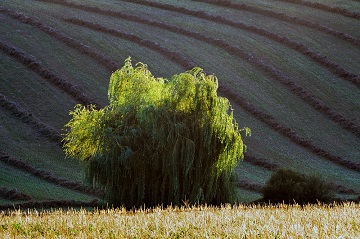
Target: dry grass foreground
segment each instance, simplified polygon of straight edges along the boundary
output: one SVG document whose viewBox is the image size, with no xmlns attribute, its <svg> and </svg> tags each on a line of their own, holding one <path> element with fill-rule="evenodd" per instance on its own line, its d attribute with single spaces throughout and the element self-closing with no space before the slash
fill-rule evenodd
<svg viewBox="0 0 360 239">
<path fill-rule="evenodd" d="M 97 210 L 91 211 L 83 210 L 56 210 L 39 212 L 35 210 L 24 212 L 19 210 L 0 213 L 0 238 L 7 238 L 360 238 L 360 205 L 353 203 L 345 203 L 336 205 L 294 206 L 283 205 L 273 206 L 224 206 L 219 208 L 206 206 L 198 207 L 174 208 L 157 208 L 149 210 L 139 210 L 130 212 L 123 209 Z"/>
</svg>

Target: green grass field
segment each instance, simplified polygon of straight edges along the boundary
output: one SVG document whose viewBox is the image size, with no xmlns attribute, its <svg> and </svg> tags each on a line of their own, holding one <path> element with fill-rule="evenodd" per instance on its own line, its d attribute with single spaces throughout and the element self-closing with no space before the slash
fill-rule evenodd
<svg viewBox="0 0 360 239">
<path fill-rule="evenodd" d="M 220 85 L 219 94 L 230 99 L 240 128 L 246 126 L 252 128 L 252 136 L 244 139 L 248 149 L 245 159 L 238 167 L 239 181 L 261 186 L 266 183 L 273 171 L 260 164 L 255 164 L 254 159 L 305 173 L 319 175 L 336 186 L 338 198 L 357 198 L 360 194 L 360 33 L 360 1 L 315 0 L 299 1 L 232 0 L 226 1 L 204 0 L 181 1 L 167 0 L 146 1 L 46 0 L 23 1 L 19 0 L 3 0 L 0 5 L 0 154 L 6 155 L 63 179 L 71 181 L 83 181 L 84 164 L 73 159 L 65 158 L 58 140 L 54 140 L 50 135 L 62 135 L 64 125 L 70 119 L 69 112 L 76 104 L 92 101 L 103 107 L 107 104 L 107 88 L 111 72 L 122 66 L 124 60 L 130 55 L 135 63 L 139 61 L 146 63 L 155 76 L 168 78 L 175 74 L 188 70 L 190 66 L 198 66 L 219 78 Z M 90 201 L 98 197 L 88 195 L 76 189 L 57 185 L 14 164 L 10 165 L 0 157 L 0 188 L 14 189 L 27 194 L 37 201 L 62 200 Z M 240 184 L 239 190 L 244 203 L 261 198 L 260 192 Z M 9 205 L 20 202 L 0 196 L 0 205 Z M 49 130 L 44 134 L 44 126 Z"/>
</svg>

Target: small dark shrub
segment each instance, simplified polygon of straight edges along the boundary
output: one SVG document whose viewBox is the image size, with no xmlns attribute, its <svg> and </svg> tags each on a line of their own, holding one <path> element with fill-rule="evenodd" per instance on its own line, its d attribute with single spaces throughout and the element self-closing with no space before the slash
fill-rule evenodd
<svg viewBox="0 0 360 239">
<path fill-rule="evenodd" d="M 287 169 L 282 169 L 275 172 L 262 190 L 263 197 L 264 201 L 274 203 L 297 203 L 301 205 L 312 203 L 322 202 L 326 203 L 331 201 L 333 197 L 333 192 L 331 186 L 324 181 L 320 178 L 315 176 L 306 176 L 291 170 Z"/>
</svg>

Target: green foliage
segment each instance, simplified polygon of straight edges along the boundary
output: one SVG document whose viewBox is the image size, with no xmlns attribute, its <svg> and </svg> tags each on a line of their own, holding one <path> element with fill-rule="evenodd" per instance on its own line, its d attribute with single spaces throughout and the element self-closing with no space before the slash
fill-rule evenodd
<svg viewBox="0 0 360 239">
<path fill-rule="evenodd" d="M 263 196 L 265 201 L 269 201 L 273 203 L 293 203 L 295 202 L 302 205 L 309 203 L 328 202 L 333 198 L 333 194 L 331 186 L 324 181 L 320 178 L 315 176 L 306 176 L 294 171 L 287 169 L 282 169 L 275 172 L 262 190 Z"/>
<path fill-rule="evenodd" d="M 139 63 L 134 68 L 129 57 L 123 68 L 113 73 L 110 79 L 108 94 L 110 105 L 98 110 L 93 107 L 85 107 L 77 105 L 71 114 L 72 118 L 68 124 L 64 147 L 66 155 L 89 161 L 87 173 L 89 179 L 94 185 L 104 188 L 107 193 L 107 201 L 116 206 L 123 205 L 127 207 L 152 206 L 160 204 L 169 205 L 179 205 L 183 202 L 194 204 L 199 203 L 219 204 L 236 201 L 235 185 L 232 180 L 235 166 L 243 156 L 245 147 L 228 99 L 217 96 L 218 81 L 214 75 L 205 75 L 200 67 L 174 76 L 170 80 L 154 77 L 145 64 Z M 245 128 L 246 134 L 250 130 Z"/>
</svg>

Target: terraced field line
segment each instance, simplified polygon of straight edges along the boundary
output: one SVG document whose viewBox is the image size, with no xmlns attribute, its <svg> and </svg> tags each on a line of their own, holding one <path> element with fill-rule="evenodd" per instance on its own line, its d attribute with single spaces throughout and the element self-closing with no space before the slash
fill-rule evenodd
<svg viewBox="0 0 360 239">
<path fill-rule="evenodd" d="M 20 201 L 18 200 L 25 201 L 33 200 L 32 196 L 24 193 L 20 192 L 16 189 L 0 188 L 0 198 L 1 198 L 9 200 L 15 200 Z"/>
<path fill-rule="evenodd" d="M 279 35 L 261 28 L 251 26 L 241 22 L 236 22 L 225 18 L 221 16 L 214 16 L 205 12 L 201 11 L 192 10 L 167 4 L 152 2 L 145 0 L 122 0 L 124 1 L 152 7 L 175 12 L 203 19 L 212 21 L 233 27 L 239 29 L 251 32 L 258 35 L 265 37 L 281 44 L 290 48 L 311 59 L 326 68 L 335 75 L 343 79 L 348 81 L 353 84 L 358 88 L 360 88 L 360 77 L 343 68 L 337 63 L 328 59 L 326 56 L 322 55 L 311 50 L 303 44 L 290 39 L 288 37 Z M 55 0 L 48 0 L 53 1 Z"/>
<path fill-rule="evenodd" d="M 1 161 L 11 166 L 31 174 L 41 179 L 54 184 L 60 186 L 79 192 L 98 197 L 102 197 L 103 193 L 91 187 L 84 185 L 80 182 L 69 181 L 69 180 L 55 176 L 53 173 L 43 170 L 38 169 L 30 165 L 28 162 L 20 160 L 16 158 L 12 157 L 4 151 L 0 150 L 0 161 Z"/>
<path fill-rule="evenodd" d="M 329 27 L 313 22 L 309 21 L 293 16 L 289 16 L 285 14 L 280 12 L 276 12 L 266 9 L 259 8 L 254 6 L 247 5 L 242 3 L 235 2 L 228 0 L 191 0 L 193 1 L 206 3 L 219 6 L 226 8 L 235 9 L 241 11 L 245 11 L 269 17 L 276 19 L 293 24 L 307 27 L 339 38 L 340 39 L 347 41 L 355 45 L 360 46 L 360 39 L 343 32 L 335 30 Z"/>
<path fill-rule="evenodd" d="M 353 162 L 334 155 L 314 145 L 314 143 L 299 136 L 296 132 L 289 128 L 278 123 L 273 117 L 266 113 L 258 109 L 244 98 L 228 87 L 219 82 L 219 86 L 218 90 L 228 97 L 230 101 L 234 102 L 247 111 L 256 117 L 261 121 L 267 124 L 276 131 L 286 137 L 290 139 L 297 144 L 309 150 L 317 155 L 325 158 L 331 161 L 340 165 L 356 171 L 360 172 L 360 163 Z M 79 19 L 72 18 L 70 19 L 64 19 L 68 22 L 94 30 L 120 37 L 123 35 L 129 40 L 134 39 L 134 42 L 142 45 L 156 51 L 157 48 L 153 49 L 152 46 L 158 46 L 160 45 L 149 40 L 139 40 L 140 37 L 134 36 L 136 35 L 120 32 L 122 31 L 107 28 L 98 24 L 81 20 Z M 163 46 L 160 51 L 157 51 L 162 54 L 166 53 L 176 56 L 180 54 L 167 50 L 167 48 L 165 52 Z M 219 43 L 219 40 L 221 45 L 225 44 L 228 45 L 220 40 L 213 39 L 209 42 Z M 181 57 L 179 58 L 173 58 L 174 62 L 186 60 L 185 58 Z M 166 57 L 172 59 L 171 55 Z M 233 49 L 239 50 L 237 47 Z M 135 37 L 129 37 L 129 35 L 133 36 Z"/>
<path fill-rule="evenodd" d="M 240 180 L 237 182 L 237 186 L 244 189 L 256 192 L 261 193 L 262 187 L 263 189 L 263 185 L 255 183 L 249 182 L 251 181 L 246 180 L 242 179 L 244 180 Z"/>
<path fill-rule="evenodd" d="M 45 68 L 42 63 L 38 61 L 32 56 L 26 53 L 15 46 L 8 43 L 0 40 L 0 50 L 1 50 L 8 55 L 14 58 L 28 68 L 40 76 L 44 79 L 60 89 L 72 97 L 79 102 L 85 105 L 91 105 L 89 104 L 100 105 L 95 102 L 96 101 L 89 98 L 76 86 L 70 83 L 66 80 L 62 78 L 57 76 L 52 72 Z"/>
<path fill-rule="evenodd" d="M 28 24 L 39 29 L 44 32 L 60 41 L 70 47 L 77 49 L 77 51 L 90 57 L 94 59 L 99 63 L 111 71 L 113 71 L 121 67 L 117 62 L 97 51 L 86 45 L 85 45 L 74 39 L 65 35 L 65 34 L 58 31 L 53 28 L 42 23 L 41 22 L 27 16 L 22 13 L 0 6 L 0 12 L 5 14 L 10 17 L 19 21 L 25 24 Z"/>
<path fill-rule="evenodd" d="M 88 207 L 97 208 L 101 205 L 99 205 L 99 200 L 93 199 L 95 200 L 89 201 L 91 202 L 86 202 L 71 200 L 61 200 L 39 201 L 31 201 L 23 203 L 13 204 L 4 205 L 0 205 L 0 210 L 4 211 L 6 210 L 22 209 L 26 209 L 43 208 L 41 209 L 50 208 L 67 208 Z M 3 212 L 5 216 L 8 212 Z"/>
<path fill-rule="evenodd" d="M 30 113 L 21 107 L 20 108 L 19 104 L 13 101 L 8 100 L 4 95 L 0 93 L 0 107 L 9 112 L 13 115 L 20 119 L 23 122 L 31 126 L 31 128 L 35 130 L 43 136 L 48 138 L 49 140 L 57 143 L 62 146 L 61 142 L 62 138 L 63 138 L 60 133 L 53 128 L 43 123 L 38 119 L 31 113 Z"/>
<path fill-rule="evenodd" d="M 244 160 L 245 161 L 253 165 L 266 169 L 271 171 L 275 171 L 281 168 L 281 166 L 275 162 L 269 159 L 261 158 L 256 157 L 247 153 L 245 153 Z"/>
<path fill-rule="evenodd" d="M 115 16 L 131 21 L 133 21 L 167 30 L 172 32 L 190 37 L 216 46 L 223 49 L 232 55 L 235 55 L 248 62 L 257 68 L 269 75 L 274 79 L 280 82 L 288 88 L 293 93 L 316 110 L 322 113 L 348 131 L 360 138 L 360 126 L 354 122 L 334 110 L 316 97 L 284 75 L 279 71 L 263 62 L 262 60 L 256 58 L 249 53 L 245 52 L 238 47 L 229 44 L 222 40 L 216 39 L 202 35 L 199 33 L 187 30 L 171 25 L 155 21 L 151 21 L 146 19 L 131 15 L 125 15 L 121 14 Z M 161 52 L 165 52 L 168 50 L 156 43 L 145 43 L 142 39 L 131 34 L 118 31 L 112 29 L 108 29 L 97 24 L 80 20 L 75 18 L 64 19 L 68 22 L 79 25 L 85 25 L 89 28 L 96 30 L 100 30 L 106 33 L 112 34 L 116 34 L 120 37 L 123 36 L 140 44 L 144 44 L 154 49 L 159 48 Z M 180 65 L 188 69 L 195 65 L 195 64 L 185 59 L 178 53 L 173 53 L 169 52 L 170 59 L 182 58 L 176 60 Z M 149 46 L 151 44 L 154 46 Z"/>
<path fill-rule="evenodd" d="M 360 19 L 360 13 L 358 12 L 354 12 L 344 9 L 338 7 L 334 7 L 319 3 L 312 2 L 303 0 L 277 0 L 279 1 L 296 4 L 299 5 L 308 7 L 336 14 L 356 19 Z"/>
</svg>

